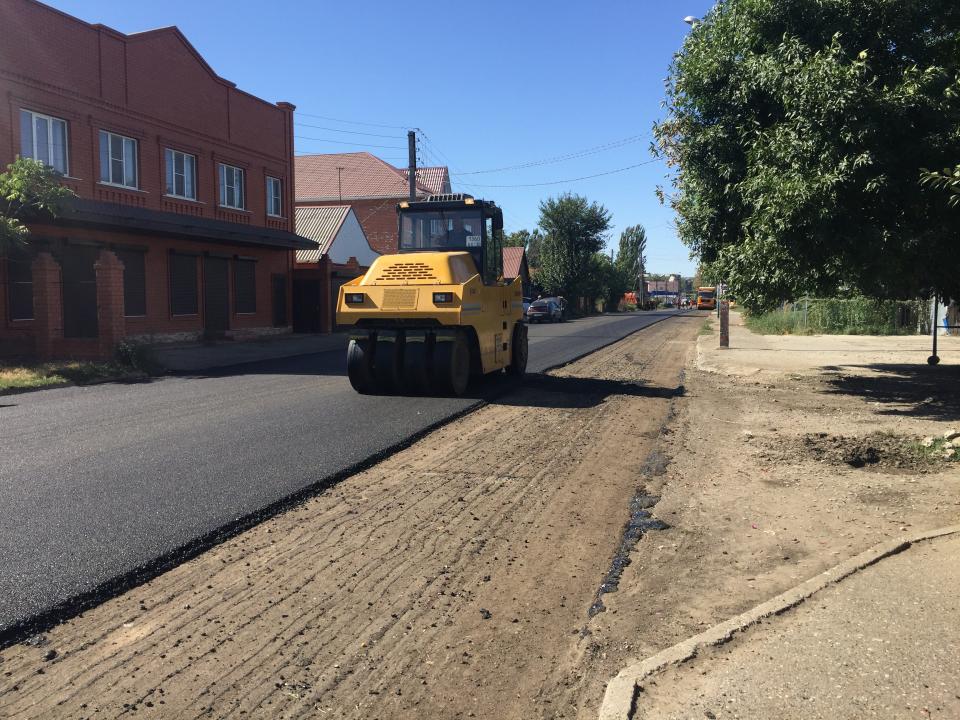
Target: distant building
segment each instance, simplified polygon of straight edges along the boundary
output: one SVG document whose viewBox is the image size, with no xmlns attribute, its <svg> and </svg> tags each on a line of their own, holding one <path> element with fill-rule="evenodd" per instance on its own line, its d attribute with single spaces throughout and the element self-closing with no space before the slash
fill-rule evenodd
<svg viewBox="0 0 960 720">
<path fill-rule="evenodd" d="M 366 152 L 352 153 L 304 155 L 296 157 L 296 203 L 297 207 L 351 206 L 372 248 L 380 254 L 396 253 L 398 249 L 398 223 L 396 211 L 396 204 L 409 198 L 408 171 L 399 169 Z M 419 199 L 429 195 L 451 192 L 447 167 L 424 167 L 417 170 L 416 194 Z"/>
<path fill-rule="evenodd" d="M 335 323 L 334 317 L 338 292 L 343 283 L 364 273 L 379 255 L 371 247 L 353 209 L 348 206 L 296 207 L 296 226 L 299 234 L 316 242 L 318 247 L 297 251 L 293 284 L 293 327 L 295 332 L 330 332 Z"/>
<path fill-rule="evenodd" d="M 502 261 L 504 278 L 508 281 L 512 281 L 520 276 L 522 284 L 524 297 L 529 297 L 531 292 L 531 284 L 529 268 L 524 247 L 503 247 L 502 252 Z"/>
<path fill-rule="evenodd" d="M 0 169 L 19 156 L 40 160 L 62 174 L 62 182 L 79 196 L 56 220 L 32 223 L 28 250 L 0 257 L 0 348 L 9 353 L 96 358 L 109 357 L 123 338 L 158 341 L 224 336 L 239 338 L 289 332 L 293 251 L 313 245 L 293 232 L 293 105 L 259 100 L 217 75 L 175 26 L 127 35 L 98 24 L 90 24 L 33 0 L 2 0 L 0 10 Z"/>
</svg>

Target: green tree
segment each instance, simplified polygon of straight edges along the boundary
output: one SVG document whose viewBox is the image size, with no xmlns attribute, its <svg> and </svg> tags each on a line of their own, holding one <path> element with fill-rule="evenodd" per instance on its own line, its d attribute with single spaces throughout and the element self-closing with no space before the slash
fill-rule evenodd
<svg viewBox="0 0 960 720">
<path fill-rule="evenodd" d="M 539 225 L 545 236 L 540 244 L 539 268 L 536 277 L 537 283 L 550 293 L 572 297 L 586 296 L 593 267 L 591 258 L 603 248 L 611 217 L 609 211 L 602 205 L 577 195 L 566 194 L 556 198 L 551 198 L 540 203 L 540 216 Z"/>
<path fill-rule="evenodd" d="M 621 234 L 615 263 L 620 272 L 630 279 L 629 285 L 624 291 L 641 289 L 644 279 L 646 260 L 645 253 L 647 241 L 646 231 L 642 225 L 628 226 Z"/>
<path fill-rule="evenodd" d="M 946 0 L 720 0 L 689 35 L 671 67 L 667 83 L 668 117 L 655 127 L 659 151 L 673 168 L 669 201 L 676 210 L 679 235 L 701 262 L 705 276 L 720 277 L 749 309 L 764 309 L 805 292 L 830 294 L 849 289 L 876 297 L 911 297 L 929 290 L 960 297 L 960 253 L 956 252 L 960 213 L 948 205 L 948 195 L 920 185 L 921 168 L 952 167 L 960 155 L 960 103 L 956 100 L 960 73 L 960 4 Z"/>
<path fill-rule="evenodd" d="M 0 252 L 7 252 L 22 247 L 28 242 L 29 230 L 24 223 L 30 219 L 55 217 L 60 211 L 64 202 L 74 196 L 73 192 L 59 184 L 59 173 L 37 161 L 18 158 L 0 175 Z"/>
</svg>

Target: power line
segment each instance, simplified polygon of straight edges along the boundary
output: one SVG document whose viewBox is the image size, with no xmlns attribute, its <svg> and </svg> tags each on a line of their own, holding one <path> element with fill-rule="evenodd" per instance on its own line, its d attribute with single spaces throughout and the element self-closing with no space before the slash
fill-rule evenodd
<svg viewBox="0 0 960 720">
<path fill-rule="evenodd" d="M 407 130 L 410 126 L 384 124 L 350 120 L 296 111 L 296 114 L 303 116 L 348 124 L 396 129 Z"/>
<path fill-rule="evenodd" d="M 647 134 L 628 137 L 576 152 L 535 161 L 509 166 L 450 174 L 460 176 L 465 175 L 486 174 L 533 167 L 562 162 L 599 153 L 604 151 L 621 147 L 638 142 L 647 138 Z"/>
<path fill-rule="evenodd" d="M 296 139 L 323 142 L 344 145 L 348 145 L 356 147 L 369 147 L 376 148 L 397 149 L 402 150 L 406 148 L 400 146 L 380 145 L 376 144 L 358 143 L 322 138 L 318 138 L 296 135 L 295 136 Z"/>
<path fill-rule="evenodd" d="M 374 137 L 398 139 L 404 139 L 404 136 L 400 136 L 387 134 L 371 133 L 359 131 L 340 129 L 314 125 L 297 121 L 299 122 L 296 123 L 302 127 L 306 127 L 314 129 L 319 129 L 328 131 Z"/>
<path fill-rule="evenodd" d="M 512 188 L 535 187 L 557 185 L 609 175 L 627 171 L 642 166 L 654 163 L 659 161 L 659 157 L 651 160 L 620 168 L 600 173 L 579 177 L 547 182 L 522 184 L 473 184 L 474 187 L 493 188 Z"/>
</svg>

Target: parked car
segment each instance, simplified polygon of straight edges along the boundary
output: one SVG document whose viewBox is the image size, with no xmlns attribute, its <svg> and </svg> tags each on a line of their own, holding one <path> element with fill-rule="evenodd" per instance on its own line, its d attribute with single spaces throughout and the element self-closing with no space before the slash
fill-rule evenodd
<svg viewBox="0 0 960 720">
<path fill-rule="evenodd" d="M 528 319 L 527 314 L 529 308 L 532 302 L 531 298 L 527 297 L 522 297 L 522 305 L 523 313 L 522 320 L 525 321 Z"/>
<path fill-rule="evenodd" d="M 542 298 L 536 300 L 531 303 L 527 311 L 527 318 L 529 323 L 544 322 L 558 322 L 562 321 L 562 308 L 560 302 L 555 298 Z"/>
</svg>

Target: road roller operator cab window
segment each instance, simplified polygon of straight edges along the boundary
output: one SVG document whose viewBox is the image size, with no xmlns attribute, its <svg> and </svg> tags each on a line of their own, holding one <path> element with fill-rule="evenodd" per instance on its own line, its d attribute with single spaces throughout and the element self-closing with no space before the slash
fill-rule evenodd
<svg viewBox="0 0 960 720">
<path fill-rule="evenodd" d="M 401 213 L 399 247 L 400 253 L 430 251 L 467 251 L 472 255 L 485 284 L 493 284 L 499 281 L 502 274 L 502 263 L 499 238 L 500 230 L 493 230 L 499 224 L 476 208 L 429 210 L 409 210 Z"/>
</svg>

